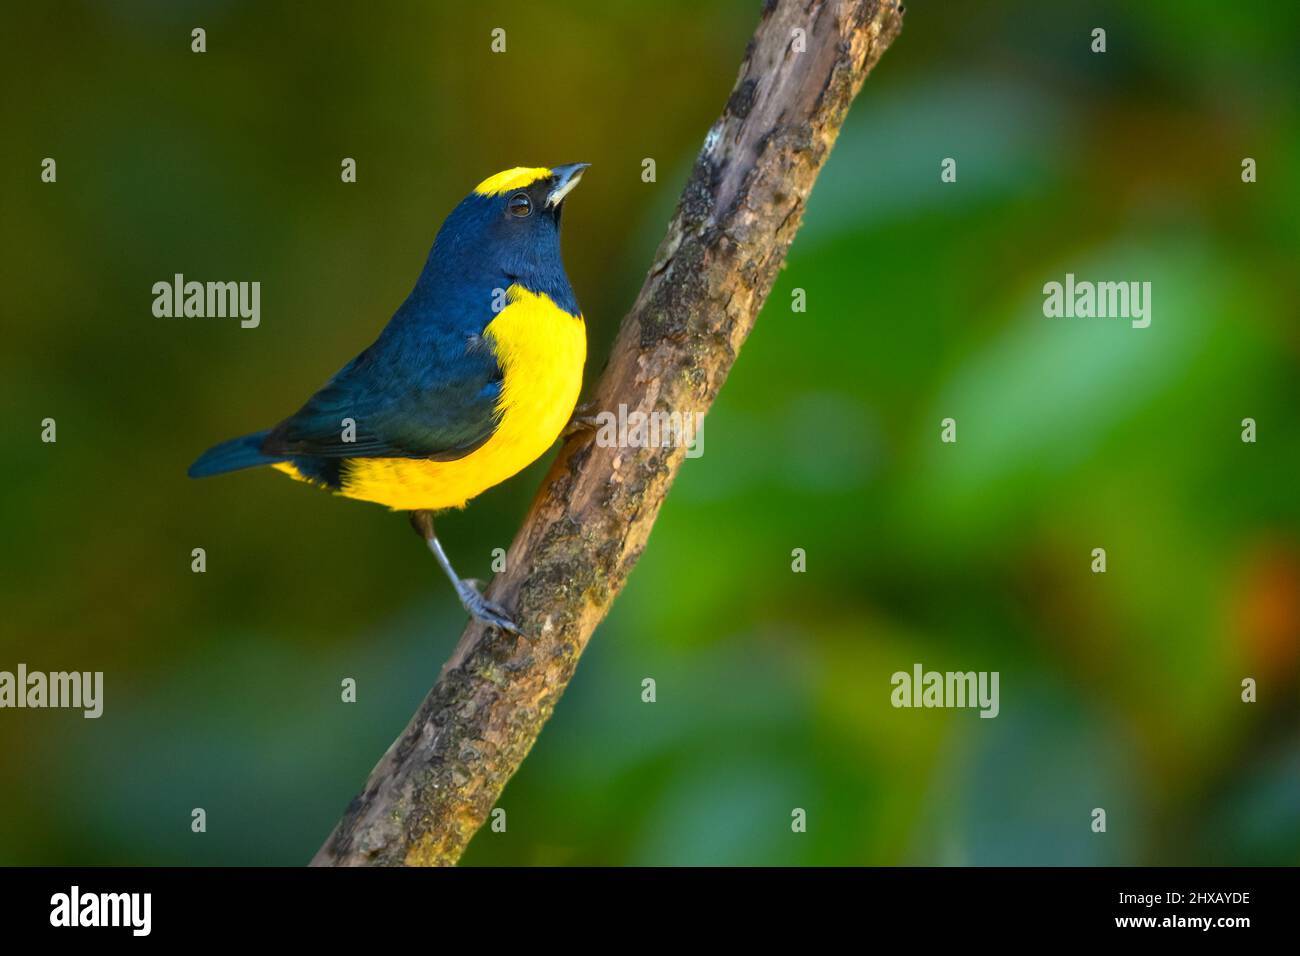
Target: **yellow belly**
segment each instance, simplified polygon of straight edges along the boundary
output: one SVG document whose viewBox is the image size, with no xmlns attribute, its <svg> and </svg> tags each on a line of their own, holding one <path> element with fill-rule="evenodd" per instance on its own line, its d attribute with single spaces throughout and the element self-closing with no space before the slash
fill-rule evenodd
<svg viewBox="0 0 1300 956">
<path fill-rule="evenodd" d="M 486 326 L 485 335 L 491 342 L 503 372 L 502 393 L 498 402 L 499 426 L 483 445 L 461 459 L 446 462 L 421 459 L 351 459 L 343 466 L 341 496 L 374 502 L 399 510 L 462 508 L 470 498 L 518 473 L 548 450 L 569 420 L 580 392 L 586 349 L 585 322 L 559 309 L 549 298 L 513 285 L 508 291 L 508 305 Z"/>
</svg>

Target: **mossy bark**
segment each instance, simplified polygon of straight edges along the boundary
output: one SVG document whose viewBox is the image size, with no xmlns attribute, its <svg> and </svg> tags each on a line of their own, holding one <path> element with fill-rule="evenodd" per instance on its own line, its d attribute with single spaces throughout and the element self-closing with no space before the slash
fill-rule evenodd
<svg viewBox="0 0 1300 956">
<path fill-rule="evenodd" d="M 527 640 L 471 623 L 426 700 L 379 762 L 312 864 L 316 865 L 448 865 L 456 862 L 532 746 L 571 678 L 586 644 L 635 565 L 685 453 L 682 447 L 630 449 L 598 446 L 591 431 L 567 439 L 507 556 L 507 569 L 493 581 L 489 596 L 512 611 Z M 685 416 L 709 410 L 782 267 L 813 185 L 864 78 L 901 29 L 901 8 L 891 0 L 779 0 L 766 4 L 725 110 L 709 132 L 645 283 L 622 325 L 591 405 L 596 409 L 676 413 Z"/>
</svg>

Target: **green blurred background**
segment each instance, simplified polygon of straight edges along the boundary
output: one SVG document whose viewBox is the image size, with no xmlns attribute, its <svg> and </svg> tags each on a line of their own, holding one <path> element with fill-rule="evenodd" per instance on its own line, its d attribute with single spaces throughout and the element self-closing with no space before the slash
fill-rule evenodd
<svg viewBox="0 0 1300 956">
<path fill-rule="evenodd" d="M 789 261 L 705 428 L 705 456 L 686 462 L 643 557 L 532 754 L 501 797 L 509 828 L 476 836 L 467 864 L 1144 864 L 1300 862 L 1300 496 L 1297 184 L 1300 7 L 1194 2 L 1024 3 L 911 3 L 903 33 L 868 82 L 815 191 Z M 437 675 L 465 618 L 440 573 L 400 515 L 320 494 L 267 471 L 192 483 L 184 468 L 214 441 L 275 423 L 372 339 L 409 290 L 441 218 L 480 179 L 509 165 L 593 162 L 566 215 L 565 260 L 591 330 L 590 382 L 642 278 L 705 132 L 725 102 L 758 13 L 758 3 L 159 3 L 7 3 L 3 17 L 3 485 L 0 668 L 105 670 L 105 713 L 0 710 L 0 864 L 299 864 L 309 859 Z M 439 525 L 461 573 L 487 578 L 492 548 L 507 547 L 550 458 Z M 1153 324 L 1043 318 L 1041 285 L 1065 276 L 1153 282 Z M 889 675 L 919 662 L 931 670 L 999 670 L 1002 714 L 891 708 Z M 178 272 L 199 280 L 260 280 L 263 323 L 153 318 L 151 285 Z M 939 444 L 939 421 L 957 418 L 959 443 Z M 941 158 L 958 159 L 958 183 L 939 182 Z M 1108 29 L 1108 53 L 1089 52 L 1092 27 Z M 340 183 L 341 158 L 357 158 L 358 183 Z M 58 160 L 58 184 L 38 181 L 45 156 Z M 1107 548 L 1109 572 L 1090 573 L 1092 548 Z M 207 29 L 208 53 L 190 53 L 192 27 Z M 39 442 L 44 417 L 58 420 L 58 444 Z M 207 810 L 208 833 L 190 833 L 191 808 Z M 1091 808 L 1107 809 L 1108 833 L 1091 833 Z M 1240 702 L 1245 676 L 1259 681 L 1259 703 Z M 492 28 L 507 29 L 507 54 L 489 51 Z M 208 572 L 191 573 L 191 548 L 207 549 Z M 1244 156 L 1258 160 L 1259 182 L 1241 183 Z M 358 680 L 358 702 L 340 702 L 342 678 Z M 1258 420 L 1258 443 L 1239 440 L 1245 416 Z M 807 549 L 807 573 L 791 573 L 791 549 Z M 794 807 L 808 811 L 808 833 L 791 833 Z M 640 181 L 644 157 L 658 162 L 658 183 Z M 641 702 L 643 678 L 657 680 L 657 703 Z M 793 288 L 807 290 L 807 312 L 790 310 Z"/>
</svg>

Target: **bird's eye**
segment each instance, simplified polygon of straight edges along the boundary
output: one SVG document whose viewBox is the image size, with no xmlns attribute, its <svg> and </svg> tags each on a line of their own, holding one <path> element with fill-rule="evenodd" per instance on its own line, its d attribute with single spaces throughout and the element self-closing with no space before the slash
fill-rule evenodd
<svg viewBox="0 0 1300 956">
<path fill-rule="evenodd" d="M 512 216 L 519 218 L 524 218 L 530 215 L 532 208 L 532 203 L 527 194 L 520 192 L 515 194 L 509 199 L 508 208 Z"/>
</svg>

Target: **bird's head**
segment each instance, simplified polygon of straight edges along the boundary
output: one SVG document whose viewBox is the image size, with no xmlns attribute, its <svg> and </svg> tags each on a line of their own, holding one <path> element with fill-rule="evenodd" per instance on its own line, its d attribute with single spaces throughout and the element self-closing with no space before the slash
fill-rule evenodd
<svg viewBox="0 0 1300 956">
<path fill-rule="evenodd" d="M 457 271 L 462 275 L 478 275 L 523 282 L 531 288 L 544 289 L 559 281 L 567 288 L 560 256 L 559 233 L 564 201 L 590 164 L 577 163 L 551 167 L 517 167 L 500 172 L 480 183 L 449 215 L 440 230 L 430 256 L 430 267 Z"/>
<path fill-rule="evenodd" d="M 517 229 L 523 225 L 542 223 L 557 227 L 565 198 L 577 184 L 590 163 L 573 163 L 550 168 L 538 167 L 517 167 L 503 171 L 485 180 L 476 187 L 471 197 L 486 199 L 497 211 L 501 220 L 509 223 Z"/>
</svg>

